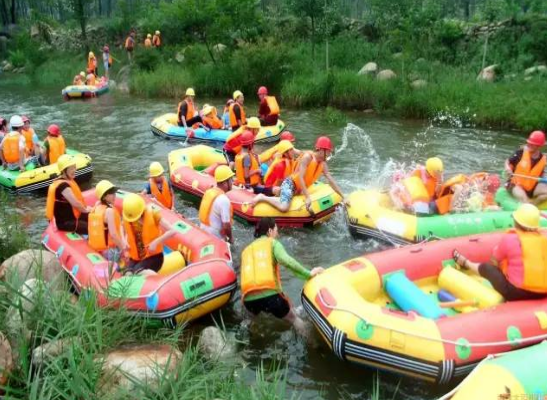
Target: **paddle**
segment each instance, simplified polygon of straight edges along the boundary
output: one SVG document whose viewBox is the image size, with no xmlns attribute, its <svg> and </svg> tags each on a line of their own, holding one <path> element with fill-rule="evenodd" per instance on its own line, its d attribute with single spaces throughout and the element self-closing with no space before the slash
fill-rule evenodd
<svg viewBox="0 0 547 400">
<path fill-rule="evenodd" d="M 464 301 L 456 301 L 444 302 L 440 302 L 439 305 L 442 308 L 456 308 L 461 307 L 476 306 L 478 301 L 474 300 L 466 300 Z"/>
<path fill-rule="evenodd" d="M 516 177 L 529 179 L 536 180 L 541 183 L 547 183 L 547 178 L 540 177 L 536 177 L 519 174 L 512 174 L 512 176 Z"/>
</svg>

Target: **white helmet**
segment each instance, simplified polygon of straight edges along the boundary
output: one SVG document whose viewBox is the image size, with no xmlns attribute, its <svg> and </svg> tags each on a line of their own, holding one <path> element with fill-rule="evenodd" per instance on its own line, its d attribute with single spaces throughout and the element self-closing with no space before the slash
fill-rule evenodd
<svg viewBox="0 0 547 400">
<path fill-rule="evenodd" d="M 19 128 L 24 126 L 24 123 L 21 116 L 17 115 L 13 115 L 10 119 L 10 125 L 12 129 L 15 128 Z"/>
</svg>

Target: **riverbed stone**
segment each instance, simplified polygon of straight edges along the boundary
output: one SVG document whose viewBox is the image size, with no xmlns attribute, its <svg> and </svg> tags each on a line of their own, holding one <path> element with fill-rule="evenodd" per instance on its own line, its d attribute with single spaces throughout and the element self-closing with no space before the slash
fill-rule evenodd
<svg viewBox="0 0 547 400">
<path fill-rule="evenodd" d="M 14 366 L 12 350 L 11 346 L 6 336 L 0 331 L 0 386 L 5 386 L 7 382 L 9 375 L 12 371 Z"/>
<path fill-rule="evenodd" d="M 479 74 L 477 77 L 478 82 L 479 81 L 490 82 L 494 82 L 496 79 L 496 73 L 498 66 L 499 65 L 495 64 L 484 68 Z"/>
<path fill-rule="evenodd" d="M 428 82 L 426 80 L 422 79 L 419 79 L 412 81 L 411 84 L 410 84 L 413 89 L 418 89 L 426 87 L 428 84 Z"/>
<path fill-rule="evenodd" d="M 43 344 L 33 349 L 32 354 L 32 363 L 35 368 L 39 368 L 43 365 L 46 360 L 51 359 L 57 357 L 62 354 L 73 346 L 77 346 L 80 345 L 81 341 L 78 337 L 69 337 L 53 340 Z"/>
<path fill-rule="evenodd" d="M 365 64 L 358 73 L 358 75 L 369 75 L 376 74 L 378 71 L 378 67 L 377 63 L 373 62 L 369 62 Z"/>
<path fill-rule="evenodd" d="M 226 359 L 235 355 L 236 351 L 236 347 L 234 341 L 224 332 L 214 326 L 209 326 L 202 331 L 198 341 L 198 347 L 204 356 L 210 359 Z"/>
<path fill-rule="evenodd" d="M 389 69 L 384 69 L 386 70 L 381 70 L 378 74 L 376 78 L 381 81 L 392 80 L 390 79 L 395 79 L 397 76 L 394 71 L 393 71 Z"/>
<path fill-rule="evenodd" d="M 103 360 L 100 382 L 102 397 L 106 394 L 110 394 L 119 390 L 131 391 L 135 389 L 135 381 L 153 388 L 156 386 L 164 373 L 171 374 L 175 372 L 177 364 L 183 357 L 182 353 L 175 347 L 169 345 L 159 344 L 138 344 L 121 347 L 108 352 L 102 359 Z"/>
<path fill-rule="evenodd" d="M 34 249 L 29 249 L 16 254 L 4 261 L 0 267 L 0 279 L 13 278 L 22 282 L 33 278 L 38 278 L 49 284 L 56 284 L 60 282 L 63 275 L 63 270 L 58 260 L 54 254 L 44 250 Z"/>
</svg>

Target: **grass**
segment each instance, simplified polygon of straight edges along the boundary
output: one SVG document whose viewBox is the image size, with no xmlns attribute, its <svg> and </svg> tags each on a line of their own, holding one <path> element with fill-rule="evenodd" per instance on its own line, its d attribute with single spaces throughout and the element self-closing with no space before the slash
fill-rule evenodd
<svg viewBox="0 0 547 400">
<path fill-rule="evenodd" d="M 29 243 L 29 239 L 24 230 L 21 229 L 19 215 L 14 213 L 14 208 L 9 206 L 11 200 L 9 195 L 4 191 L 0 189 L 0 263 L 18 252 L 27 248 Z"/>
</svg>

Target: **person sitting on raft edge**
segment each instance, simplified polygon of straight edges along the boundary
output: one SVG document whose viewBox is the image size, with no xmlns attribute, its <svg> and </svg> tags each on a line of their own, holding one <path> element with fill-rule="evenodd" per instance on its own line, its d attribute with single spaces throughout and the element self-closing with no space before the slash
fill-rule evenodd
<svg viewBox="0 0 547 400">
<path fill-rule="evenodd" d="M 177 114 L 177 118 L 178 126 L 183 127 L 187 129 L 192 128 L 193 125 L 197 123 L 201 123 L 202 119 L 199 114 L 196 110 L 194 100 L 195 96 L 195 92 L 193 88 L 187 88 L 184 99 L 178 104 Z"/>
<path fill-rule="evenodd" d="M 158 162 L 151 162 L 149 169 L 149 179 L 145 187 L 141 193 L 143 195 L 150 195 L 164 207 L 170 210 L 175 210 L 175 197 L 171 183 L 164 175 L 164 167 Z"/>
<path fill-rule="evenodd" d="M 453 255 L 455 262 L 464 269 L 469 269 L 487 279 L 492 285 L 494 289 L 498 292 L 508 301 L 539 299 L 547 297 L 547 238 L 539 232 L 540 222 L 540 212 L 536 206 L 529 204 L 522 204 L 513 214 L 514 228 L 503 235 L 501 241 L 493 250 L 493 262 L 480 264 L 473 262 L 468 259 L 455 248 Z"/>
<path fill-rule="evenodd" d="M 322 136 L 317 138 L 314 152 L 308 151 L 303 153 L 299 160 L 294 173 L 290 176 L 284 179 L 280 188 L 280 197 L 267 197 L 263 194 L 259 194 L 249 203 L 253 206 L 261 202 L 267 203 L 283 213 L 289 210 L 292 199 L 295 194 L 304 194 L 306 209 L 313 215 L 311 198 L 307 189 L 319 179 L 321 175 L 325 176 L 330 186 L 342 197 L 344 204 L 349 205 L 349 201 L 345 197 L 340 188 L 328 170 L 327 160 L 334 150 L 332 142 L 328 136 Z"/>
<path fill-rule="evenodd" d="M 296 314 L 289 300 L 282 289 L 278 265 L 282 265 L 299 278 L 307 280 L 323 272 L 323 267 L 315 267 L 310 271 L 287 253 L 283 245 L 279 240 L 278 228 L 273 217 L 261 218 L 256 226 L 254 234 L 255 240 L 243 250 L 241 257 L 241 288 L 242 298 L 245 309 L 255 316 L 263 312 L 271 314 L 277 318 L 282 319 L 292 324 L 300 335 L 305 336 L 305 324 Z"/>
<path fill-rule="evenodd" d="M 541 131 L 534 131 L 529 136 L 524 146 L 513 154 L 505 163 L 505 170 L 510 179 L 506 186 L 508 191 L 520 202 L 527 203 L 540 204 L 547 199 L 547 184 L 539 182 L 539 178 L 543 177 L 547 160 L 545 155 L 541 153 L 541 148 L 546 144 L 545 133 Z"/>
<path fill-rule="evenodd" d="M 265 86 L 261 86 L 258 90 L 257 93 L 259 100 L 259 105 L 258 116 L 260 120 L 262 126 L 273 126 L 277 124 L 279 117 L 280 111 L 279 106 L 275 97 L 268 95 L 268 90 Z"/>
</svg>

